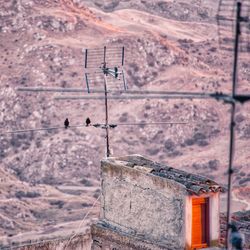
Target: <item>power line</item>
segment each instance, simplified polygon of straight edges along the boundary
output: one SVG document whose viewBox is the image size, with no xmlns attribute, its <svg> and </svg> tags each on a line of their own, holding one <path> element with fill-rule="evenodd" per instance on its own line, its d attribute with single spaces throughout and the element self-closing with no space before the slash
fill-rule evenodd
<svg viewBox="0 0 250 250">
<path fill-rule="evenodd" d="M 186 124 L 189 122 L 185 122 L 179 121 L 181 122 L 154 122 L 130 123 L 111 123 L 107 125 L 112 128 L 119 126 L 138 126 L 157 125 L 167 125 L 182 124 Z M 16 130 L 10 131 L 6 131 L 0 132 L 0 136 L 11 134 L 27 133 L 32 132 L 46 131 L 53 130 L 61 129 L 66 130 L 65 127 L 59 126 L 57 127 L 38 128 L 30 129 Z M 70 126 L 66 129 L 75 128 L 79 128 L 94 127 L 99 128 L 97 127 L 104 128 L 105 128 L 106 124 L 101 123 L 98 123 L 87 126 L 85 125 L 76 125 Z"/>
<path fill-rule="evenodd" d="M 188 122 L 151 122 L 145 123 L 147 122 L 143 123 L 144 122 L 140 123 L 118 123 L 114 125 L 121 126 L 131 126 L 135 125 L 135 126 L 139 125 L 137 126 L 146 125 L 162 125 L 166 124 L 164 125 L 180 124 L 188 124 Z"/>
<path fill-rule="evenodd" d="M 220 92 L 202 93 L 196 92 L 183 92 L 169 91 L 165 91 L 143 90 L 145 91 L 137 90 L 128 90 L 124 91 L 118 90 L 113 90 L 111 91 L 107 90 L 107 94 L 108 93 L 113 95 L 107 97 L 110 99 L 168 99 L 209 99 L 209 98 L 213 99 L 222 100 L 228 102 L 235 102 L 244 103 L 250 100 L 250 94 L 243 95 L 241 94 L 236 94 L 233 96 L 229 94 L 225 94 Z M 100 89 L 90 90 L 85 89 L 81 88 L 68 88 L 46 87 L 18 87 L 16 91 L 27 92 L 43 92 L 80 93 L 104 93 L 104 91 Z M 81 99 L 92 100 L 90 99 L 96 100 L 100 99 L 101 100 L 105 98 L 104 96 L 58 96 L 53 99 L 60 100 L 74 99 L 76 100 Z M 125 95 L 130 94 L 132 95 Z"/>
<path fill-rule="evenodd" d="M 65 131 L 65 127 L 64 127 L 58 126 L 60 127 L 56 127 L 40 128 L 28 129 L 18 130 L 10 131 L 0 132 L 0 135 L 12 134 L 19 133 L 37 132 L 42 131 L 55 130 L 60 129 L 64 129 Z M 87 127 L 84 125 L 78 125 L 74 126 L 70 126 L 69 128 L 74 128 Z"/>
<path fill-rule="evenodd" d="M 17 91 L 26 92 L 85 92 L 83 91 L 87 92 L 87 90 L 85 90 L 82 88 L 65 88 L 49 87 L 20 87 L 16 88 Z"/>
<path fill-rule="evenodd" d="M 114 96 L 110 96 L 106 97 L 110 100 L 130 100 L 149 99 L 191 99 L 191 100 L 195 98 L 196 99 L 207 99 L 212 97 L 209 95 L 204 95 L 206 94 L 198 96 L 199 95 L 189 95 L 191 96 L 185 95 L 186 96 L 180 95 L 133 95 Z M 106 98 L 102 96 L 101 96 L 58 96 L 53 99 L 58 100 L 102 100 Z"/>
<path fill-rule="evenodd" d="M 210 97 L 216 94 L 218 95 L 219 93 L 213 92 L 209 93 L 191 92 L 182 92 L 172 91 L 152 90 L 107 90 L 107 93 L 118 94 L 129 94 L 134 95 L 132 94 L 145 95 L 172 95 L 176 95 L 189 96 L 187 97 L 192 96 L 193 98 L 197 97 L 204 96 Z M 97 89 L 89 90 L 82 88 L 70 88 L 50 87 L 20 87 L 16 88 L 17 91 L 26 92 L 61 92 L 90 93 L 105 93 L 105 91 L 101 89 Z M 223 94 L 221 93 L 220 93 L 221 96 Z"/>
</svg>

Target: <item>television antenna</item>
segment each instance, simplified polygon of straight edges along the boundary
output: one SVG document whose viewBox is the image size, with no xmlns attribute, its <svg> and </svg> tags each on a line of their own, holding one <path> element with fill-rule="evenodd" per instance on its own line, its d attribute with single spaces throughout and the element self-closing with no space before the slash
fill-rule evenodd
<svg viewBox="0 0 250 250">
<path fill-rule="evenodd" d="M 233 163 L 235 147 L 235 111 L 237 98 L 237 94 L 238 60 L 238 52 L 250 52 L 250 43 L 249 39 L 250 35 L 250 4 L 249 0 L 243 0 L 239 1 L 231 0 L 220 0 L 217 18 L 218 23 L 219 39 L 219 43 L 221 48 L 229 51 L 233 51 L 233 62 L 232 85 L 232 90 L 231 97 L 232 95 L 231 108 L 230 131 L 229 161 L 228 170 L 228 180 L 227 213 L 227 227 L 226 244 L 226 248 L 229 249 L 230 248 L 229 235 L 229 226 L 231 222 L 231 199 L 232 185 Z M 245 101 L 249 101 L 249 97 L 246 97 Z"/>
<path fill-rule="evenodd" d="M 239 1 L 233 0 L 220 0 L 219 4 L 217 17 L 218 31 L 219 45 L 221 49 L 229 51 L 233 51 L 237 45 L 238 51 L 243 52 L 250 52 L 250 4 L 249 0 L 243 0 Z M 236 29 L 238 29 L 238 34 L 236 38 Z M 239 34 L 240 36 L 240 44 L 239 41 Z M 237 7 L 239 2 L 239 8 Z"/>
<path fill-rule="evenodd" d="M 18 91 L 41 92 L 77 93 L 81 93 L 85 92 L 90 93 L 98 93 L 103 95 L 80 96 L 82 95 L 68 96 L 61 96 L 54 98 L 58 100 L 65 99 L 72 100 L 76 99 L 97 100 L 105 100 L 105 124 L 92 124 L 106 130 L 106 156 L 110 157 L 109 136 L 109 129 L 114 127 L 123 125 L 134 126 L 142 124 L 143 123 L 123 124 L 109 124 L 108 105 L 108 99 L 158 99 L 165 98 L 169 99 L 178 97 L 182 98 L 179 92 L 174 96 L 175 92 L 159 91 L 152 91 L 128 90 L 124 69 L 125 48 L 121 47 L 109 48 L 104 45 L 104 48 L 90 49 L 84 49 L 84 77 L 86 85 L 86 88 L 69 88 L 47 87 L 21 87 L 17 88 Z M 179 121 L 181 122 L 157 122 L 145 123 L 145 125 L 168 124 L 187 124 L 187 122 Z M 183 93 L 185 98 L 197 97 L 197 94 Z M 23 132 L 31 130 L 29 129 L 23 130 Z M 132 95 L 126 95 L 126 93 L 130 94 Z M 201 98 L 204 98 L 202 94 Z M 22 131 L 16 131 L 21 133 Z"/>
<path fill-rule="evenodd" d="M 98 99 L 102 100 L 105 99 L 105 104 L 107 104 L 106 100 L 109 99 L 165 99 L 212 99 L 221 100 L 232 105 L 231 119 L 230 128 L 230 138 L 229 161 L 229 175 L 228 187 L 229 185 L 228 194 L 228 214 L 230 214 L 230 206 L 231 202 L 230 197 L 232 166 L 234 147 L 234 123 L 235 106 L 237 102 L 243 104 L 250 100 L 250 96 L 248 93 L 247 95 L 237 94 L 235 90 L 236 83 L 237 61 L 237 53 L 234 53 L 235 57 L 234 71 L 233 78 L 233 84 L 234 88 L 231 94 L 226 94 L 217 92 L 209 93 L 179 92 L 161 91 L 147 90 L 143 91 L 137 90 L 134 91 L 125 89 L 121 90 L 111 90 L 107 88 L 107 81 L 105 81 L 105 76 L 110 75 L 115 78 L 115 68 L 100 63 L 96 75 L 101 71 L 104 76 L 104 88 L 92 88 L 92 80 L 89 76 L 90 73 L 85 74 L 87 88 L 86 92 L 91 93 L 104 93 L 105 96 L 101 95 L 95 96 L 84 96 L 80 95 L 72 96 L 58 96 L 54 99 L 61 100 L 75 100 L 84 99 L 89 100 L 93 99 L 94 100 Z M 40 87 L 23 87 L 17 89 L 20 91 L 42 92 L 75 93 L 83 93 L 83 88 L 60 88 L 46 87 L 48 88 Z M 107 121 L 104 125 L 105 129 L 110 125 Z M 238 46 L 234 46 L 237 48 L 235 52 L 238 52 Z M 95 84 L 101 81 L 94 81 L 93 83 Z M 240 34 L 236 31 L 238 38 Z M 126 83 L 124 77 L 123 84 Z M 218 14 L 218 21 L 220 17 Z M 125 94 L 132 94 L 129 96 Z M 85 55 L 85 61 L 86 59 L 86 53 Z M 107 75 L 103 74 L 107 72 Z M 227 230 L 227 236 L 228 234 L 228 228 Z M 108 70 L 104 69 L 108 68 Z"/>
<path fill-rule="evenodd" d="M 92 89 L 98 91 L 104 90 L 105 108 L 105 119 L 106 141 L 106 154 L 108 158 L 110 156 L 109 137 L 109 127 L 108 104 L 108 90 L 113 90 L 117 91 L 122 90 L 127 91 L 127 86 L 123 69 L 125 48 L 124 47 L 120 48 L 109 48 L 105 46 L 103 49 L 85 49 L 84 61 L 85 75 L 85 80 L 87 88 L 88 93 L 90 93 Z"/>
</svg>

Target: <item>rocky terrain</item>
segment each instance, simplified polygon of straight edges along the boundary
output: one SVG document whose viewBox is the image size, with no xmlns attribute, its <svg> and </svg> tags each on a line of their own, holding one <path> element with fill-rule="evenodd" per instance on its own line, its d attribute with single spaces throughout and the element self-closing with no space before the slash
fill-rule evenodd
<svg viewBox="0 0 250 250">
<path fill-rule="evenodd" d="M 79 0 L 12 0 L 8 1 L 0 0 L 0 172 L 0 244 L 14 244 L 18 242 L 70 234 L 77 229 L 79 224 L 100 194 L 99 174 L 100 170 L 100 161 L 105 155 L 105 130 L 92 127 L 61 129 L 17 134 L 6 134 L 5 131 L 50 127 L 62 127 L 66 116 L 72 125 L 84 124 L 86 117 L 90 117 L 93 124 L 104 122 L 104 102 L 100 100 L 55 100 L 56 93 L 17 92 L 16 87 L 76 87 L 85 89 L 83 62 L 83 48 L 93 48 L 125 46 L 125 60 L 126 78 L 130 90 L 153 90 L 207 92 L 221 91 L 228 93 L 231 89 L 232 52 L 219 49 L 216 16 L 218 1 L 193 1 L 105 0 L 83 1 Z M 119 126 L 110 132 L 110 140 L 112 155 L 121 155 L 137 153 L 178 168 L 208 176 L 224 186 L 227 182 L 230 105 L 214 100 L 109 100 L 110 123 L 187 121 L 186 125 L 128 126 Z M 250 209 L 249 183 L 250 179 L 249 167 L 250 163 L 249 153 L 250 125 L 249 104 L 237 106 L 236 129 L 235 173 L 233 179 L 234 198 L 233 207 L 234 211 Z M 250 56 L 241 52 L 239 59 L 239 79 L 238 92 L 245 93 L 250 91 Z M 99 209 L 97 204 L 84 223 L 83 232 L 92 218 L 97 218 Z M 222 196 L 222 210 L 225 210 L 225 196 Z"/>
</svg>

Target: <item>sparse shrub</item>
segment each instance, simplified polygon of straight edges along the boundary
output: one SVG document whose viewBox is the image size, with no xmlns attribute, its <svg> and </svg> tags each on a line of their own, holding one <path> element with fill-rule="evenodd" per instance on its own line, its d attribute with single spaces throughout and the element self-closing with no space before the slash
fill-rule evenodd
<svg viewBox="0 0 250 250">
<path fill-rule="evenodd" d="M 208 167 L 212 170 L 218 170 L 219 165 L 219 161 L 217 160 L 210 160 L 208 163 Z"/>
<path fill-rule="evenodd" d="M 246 177 L 248 178 L 244 178 L 239 181 L 239 185 L 242 185 L 248 182 L 250 182 L 250 177 Z"/>
<path fill-rule="evenodd" d="M 182 155 L 182 152 L 178 151 L 179 150 L 175 150 L 169 153 L 168 154 L 169 157 L 174 157 Z"/>
<path fill-rule="evenodd" d="M 237 114 L 239 115 L 236 115 L 235 119 L 236 123 L 240 123 L 245 120 L 245 117 L 241 114 Z"/>
<path fill-rule="evenodd" d="M 42 144 L 41 138 L 37 138 L 35 142 L 37 148 L 39 148 L 43 145 Z"/>
<path fill-rule="evenodd" d="M 247 174 L 244 172 L 240 172 L 240 176 L 243 177 Z"/>
<path fill-rule="evenodd" d="M 134 72 L 138 72 L 139 70 L 139 68 L 137 64 L 135 63 L 130 63 L 129 65 L 133 70 Z M 132 76 L 132 71 L 131 74 Z"/>
<path fill-rule="evenodd" d="M 128 113 L 126 112 L 124 113 L 123 113 L 119 119 L 119 122 L 126 122 L 128 119 Z"/>
<path fill-rule="evenodd" d="M 118 0 L 112 0 L 112 1 L 105 5 L 104 6 L 104 10 L 108 11 L 112 11 L 119 5 L 120 1 Z"/>
<path fill-rule="evenodd" d="M 18 199 L 25 198 L 35 198 L 41 196 L 40 193 L 36 192 L 31 192 L 17 191 L 15 194 L 15 195 Z"/>
<path fill-rule="evenodd" d="M 199 146 L 203 147 L 209 145 L 209 143 L 205 140 L 199 140 L 199 142 L 198 140 L 196 144 Z"/>
<path fill-rule="evenodd" d="M 90 207 L 92 205 L 88 203 L 82 203 L 82 205 L 81 203 L 82 207 Z"/>
<path fill-rule="evenodd" d="M 67 86 L 67 81 L 63 80 L 61 82 L 61 87 L 63 88 Z"/>
<path fill-rule="evenodd" d="M 58 184 L 54 178 L 53 176 L 47 176 L 43 178 L 42 179 L 41 183 L 48 184 L 49 185 L 53 185 Z"/>
<path fill-rule="evenodd" d="M 207 19 L 209 16 L 207 11 L 205 10 L 200 10 L 199 9 L 198 14 L 202 19 Z"/>
<path fill-rule="evenodd" d="M 171 139 L 167 139 L 164 144 L 165 149 L 167 149 L 169 151 L 173 151 L 175 148 L 175 144 Z"/>
<path fill-rule="evenodd" d="M 10 141 L 10 144 L 14 147 L 19 148 L 20 147 L 22 143 L 15 137 L 12 137 Z"/>
<path fill-rule="evenodd" d="M 87 179 L 83 178 L 80 182 L 84 185 L 88 187 L 89 187 L 93 186 L 92 182 Z"/>
<path fill-rule="evenodd" d="M 93 197 L 96 199 L 99 197 L 101 190 L 99 189 L 97 189 L 94 194 Z"/>
<path fill-rule="evenodd" d="M 184 143 L 186 144 L 184 145 L 191 146 L 195 144 L 195 143 L 194 139 L 190 138 L 191 139 L 186 139 Z"/>
<path fill-rule="evenodd" d="M 244 135 L 246 138 L 250 138 L 250 125 L 246 125 L 248 126 L 244 129 Z"/>
<path fill-rule="evenodd" d="M 193 138 L 196 140 L 202 140 L 206 139 L 206 138 L 205 134 L 201 133 L 202 132 L 198 132 L 194 134 Z"/>
<path fill-rule="evenodd" d="M 76 72 L 72 72 L 71 75 L 71 77 L 75 77 L 79 74 Z"/>
<path fill-rule="evenodd" d="M 155 63 L 155 59 L 153 53 L 151 52 L 147 54 L 147 59 L 146 57 L 147 62 L 150 67 L 154 67 Z"/>
<path fill-rule="evenodd" d="M 217 50 L 217 48 L 215 47 L 213 47 L 208 50 L 211 52 L 216 52 Z"/>
<path fill-rule="evenodd" d="M 148 148 L 147 151 L 148 154 L 152 156 L 155 155 L 157 155 L 160 151 L 160 149 L 158 148 Z"/>
<path fill-rule="evenodd" d="M 194 163 L 193 162 L 192 167 L 197 170 L 200 168 L 200 165 L 196 163 Z"/>
<path fill-rule="evenodd" d="M 50 204 L 50 205 L 54 206 L 58 206 L 58 208 L 62 208 L 64 206 L 65 202 L 61 200 L 54 200 L 49 202 Z"/>
</svg>

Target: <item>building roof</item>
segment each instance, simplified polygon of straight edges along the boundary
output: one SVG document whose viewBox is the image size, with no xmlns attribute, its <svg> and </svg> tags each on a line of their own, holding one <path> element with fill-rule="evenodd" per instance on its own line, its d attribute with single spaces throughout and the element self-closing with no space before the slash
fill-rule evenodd
<svg viewBox="0 0 250 250">
<path fill-rule="evenodd" d="M 130 167 L 143 172 L 148 173 L 164 178 L 177 182 L 183 185 L 190 194 L 200 195 L 206 193 L 223 191 L 222 187 L 214 181 L 205 177 L 196 174 L 190 173 L 161 164 L 147 159 L 140 155 L 131 155 L 127 156 L 114 158 L 108 158 L 108 160 L 121 162 L 125 166 Z"/>
</svg>

